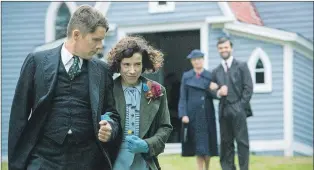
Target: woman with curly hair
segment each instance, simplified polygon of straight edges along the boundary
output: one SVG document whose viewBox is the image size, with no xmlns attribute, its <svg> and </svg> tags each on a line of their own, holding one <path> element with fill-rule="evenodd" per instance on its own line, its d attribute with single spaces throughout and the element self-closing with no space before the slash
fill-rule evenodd
<svg viewBox="0 0 314 170">
<path fill-rule="evenodd" d="M 156 72 L 163 64 L 163 54 L 151 46 L 142 38 L 129 36 L 120 40 L 111 50 L 108 55 L 107 60 L 110 68 L 113 73 L 121 73 L 114 81 L 114 96 L 116 103 L 117 110 L 121 117 L 121 122 L 124 133 L 124 137 L 119 154 L 114 166 L 114 170 L 156 170 L 160 169 L 157 157 L 164 150 L 166 142 L 172 130 L 165 88 L 158 83 L 141 76 L 144 72 L 149 73 Z"/>
</svg>

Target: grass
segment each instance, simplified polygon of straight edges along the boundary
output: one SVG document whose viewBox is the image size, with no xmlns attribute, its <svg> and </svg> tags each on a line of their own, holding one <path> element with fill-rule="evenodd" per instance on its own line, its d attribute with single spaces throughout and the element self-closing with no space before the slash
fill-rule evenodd
<svg viewBox="0 0 314 170">
<path fill-rule="evenodd" d="M 313 157 L 282 157 L 262 156 L 251 156 L 250 159 L 250 170 L 313 170 Z M 162 170 L 197 170 L 196 162 L 196 158 L 194 157 L 182 157 L 179 155 L 165 155 L 159 157 L 159 161 L 162 168 Z M 221 170 L 218 156 L 211 159 L 210 168 L 210 170 Z M 236 157 L 235 161 L 237 165 L 238 164 L 237 159 Z"/>
<path fill-rule="evenodd" d="M 282 157 L 262 156 L 250 156 L 250 170 L 313 170 L 313 157 Z M 197 170 L 195 157 L 182 157 L 179 155 L 163 155 L 159 156 L 159 160 L 162 170 Z M 221 170 L 219 163 L 219 157 L 215 157 L 211 159 L 210 170 Z M 7 170 L 7 163 L 2 161 L 2 170 Z M 235 161 L 237 165 L 237 157 Z"/>
</svg>

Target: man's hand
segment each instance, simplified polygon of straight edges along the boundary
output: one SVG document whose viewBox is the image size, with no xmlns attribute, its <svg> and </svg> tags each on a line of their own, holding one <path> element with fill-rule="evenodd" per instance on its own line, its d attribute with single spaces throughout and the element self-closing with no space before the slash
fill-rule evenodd
<svg viewBox="0 0 314 170">
<path fill-rule="evenodd" d="M 220 87 L 216 84 L 217 83 L 211 82 L 209 87 L 211 91 L 212 90 L 216 90 Z"/>
<path fill-rule="evenodd" d="M 108 142 L 111 136 L 112 130 L 112 128 L 109 122 L 108 124 L 108 121 L 104 120 L 102 120 L 99 122 L 100 126 L 100 127 L 98 135 L 98 139 L 102 142 Z"/>
<path fill-rule="evenodd" d="M 189 123 L 189 119 L 188 116 L 183 116 L 182 118 L 182 122 L 185 123 Z"/>
<path fill-rule="evenodd" d="M 225 85 L 223 85 L 219 90 L 218 94 L 220 95 L 218 96 L 227 96 L 228 92 L 228 87 Z"/>
</svg>

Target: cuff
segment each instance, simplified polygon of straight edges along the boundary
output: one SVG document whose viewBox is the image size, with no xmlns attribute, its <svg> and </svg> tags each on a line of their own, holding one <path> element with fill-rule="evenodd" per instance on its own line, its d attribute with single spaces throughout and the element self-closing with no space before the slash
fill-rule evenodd
<svg viewBox="0 0 314 170">
<path fill-rule="evenodd" d="M 143 141 L 143 153 L 148 153 L 149 151 L 148 143 L 144 140 Z"/>
<path fill-rule="evenodd" d="M 103 115 L 101 115 L 101 120 L 105 120 L 109 122 L 114 122 L 110 117 L 110 115 L 113 113 L 109 112 L 107 112 Z"/>
<path fill-rule="evenodd" d="M 221 96 L 219 94 L 220 90 L 218 90 L 216 94 L 217 96 L 217 98 L 221 98 Z"/>
<path fill-rule="evenodd" d="M 115 127 L 116 127 L 114 122 L 113 121 L 109 121 L 107 122 L 111 125 L 112 129 L 111 136 L 109 141 L 111 141 L 116 138 L 118 131 Z"/>
<path fill-rule="evenodd" d="M 148 157 L 155 156 L 156 154 L 152 144 L 153 140 L 154 139 L 148 138 L 143 140 L 149 145 L 147 145 L 148 147 L 148 152 L 145 154 L 147 158 Z"/>
</svg>

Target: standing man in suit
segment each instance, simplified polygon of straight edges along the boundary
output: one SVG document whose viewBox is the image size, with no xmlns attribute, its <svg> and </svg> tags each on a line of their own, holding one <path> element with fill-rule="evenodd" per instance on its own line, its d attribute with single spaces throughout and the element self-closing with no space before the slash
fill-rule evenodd
<svg viewBox="0 0 314 170">
<path fill-rule="evenodd" d="M 236 170 L 234 163 L 234 157 L 235 153 L 234 148 L 234 139 L 236 139 L 240 169 L 243 170 L 248 170 L 249 166 L 249 139 L 246 118 L 253 115 L 249 103 L 252 96 L 253 90 L 252 78 L 246 63 L 236 60 L 232 55 L 232 42 L 227 38 L 220 38 L 217 44 L 218 50 L 222 59 L 221 64 L 213 70 L 212 74 L 214 83 L 215 81 L 220 88 L 216 92 L 218 98 L 220 98 L 219 109 L 220 131 L 221 139 L 220 162 L 223 170 Z M 212 87 L 211 89 L 215 91 Z"/>
<path fill-rule="evenodd" d="M 64 169 L 71 170 L 87 170 L 111 169 L 118 152 L 122 134 L 119 115 L 115 109 L 115 103 L 113 95 L 113 80 L 107 66 L 99 60 L 91 58 L 102 46 L 102 42 L 109 27 L 106 18 L 98 11 L 87 5 L 83 5 L 76 10 L 70 19 L 67 30 L 67 41 L 56 48 L 41 52 L 30 53 L 25 60 L 21 70 L 20 77 L 18 81 L 12 106 L 9 127 L 9 170 L 35 170 L 39 169 L 54 170 Z M 101 115 L 105 113 L 107 120 L 100 121 Z"/>
</svg>

